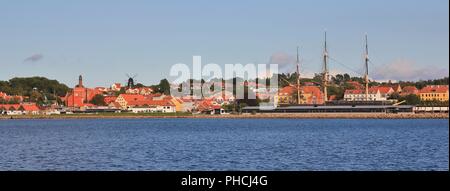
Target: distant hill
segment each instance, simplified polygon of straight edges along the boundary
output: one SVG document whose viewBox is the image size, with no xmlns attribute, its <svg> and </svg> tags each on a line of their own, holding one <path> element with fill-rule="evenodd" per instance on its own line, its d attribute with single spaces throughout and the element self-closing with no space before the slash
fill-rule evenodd
<svg viewBox="0 0 450 191">
<path fill-rule="evenodd" d="M 63 96 L 67 93 L 66 92 L 70 90 L 65 84 L 60 83 L 56 80 L 51 80 L 44 77 L 30 77 L 20 78 L 16 77 L 11 79 L 8 81 L 0 81 L 0 91 L 12 95 L 31 96 L 33 92 L 37 92 L 43 95 L 47 96 L 48 99 L 52 99 L 54 96 L 52 95 Z"/>
</svg>

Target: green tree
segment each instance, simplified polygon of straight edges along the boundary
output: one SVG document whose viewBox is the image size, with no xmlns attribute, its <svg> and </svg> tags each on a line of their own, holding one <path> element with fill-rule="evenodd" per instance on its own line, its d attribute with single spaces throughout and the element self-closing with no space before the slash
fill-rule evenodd
<svg viewBox="0 0 450 191">
<path fill-rule="evenodd" d="M 345 82 L 344 80 L 344 76 L 341 74 L 337 74 L 336 76 L 332 77 L 332 80 L 335 84 L 340 85 L 344 83 Z"/>
<path fill-rule="evenodd" d="M 403 96 L 398 99 L 398 101 L 406 101 L 405 104 L 410 105 L 417 105 L 421 104 L 421 100 L 420 97 L 414 94 L 408 94 L 410 95 Z"/>
<path fill-rule="evenodd" d="M 104 96 L 100 94 L 98 94 L 94 96 L 90 102 L 91 103 L 98 106 L 106 106 L 106 104 L 104 100 Z"/>
<path fill-rule="evenodd" d="M 337 101 L 338 100 L 343 99 L 344 95 L 344 91 L 345 91 L 343 87 L 341 86 L 328 86 L 327 91 L 328 96 L 332 96 L 332 95 L 336 96 Z"/>
<path fill-rule="evenodd" d="M 44 77 L 29 77 L 25 78 L 13 78 L 8 81 L 0 81 L 0 91 L 6 93 L 10 95 L 14 95 L 29 96 L 31 100 L 37 102 L 44 103 L 46 97 L 52 100 L 56 101 L 56 97 L 60 96 L 64 96 L 70 89 L 65 85 L 60 83 L 56 80 L 51 80 Z M 37 91 L 39 93 L 33 93 Z"/>
<path fill-rule="evenodd" d="M 344 82 L 347 82 L 351 80 L 351 78 L 349 74 L 345 73 L 343 76 L 344 80 Z"/>
<path fill-rule="evenodd" d="M 402 97 L 398 94 L 400 93 L 395 92 L 389 96 L 388 99 L 393 99 L 398 100 Z"/>
<path fill-rule="evenodd" d="M 32 91 L 30 95 L 29 101 L 32 102 L 39 102 L 37 101 L 42 100 L 43 95 L 37 91 Z"/>
<path fill-rule="evenodd" d="M 141 83 L 136 83 L 138 84 L 135 84 L 134 88 L 140 88 L 147 87 Z"/>
<path fill-rule="evenodd" d="M 161 80 L 159 84 L 157 86 L 157 92 L 167 95 L 170 95 L 170 84 L 168 80 L 166 79 L 162 79 L 164 80 Z"/>
</svg>

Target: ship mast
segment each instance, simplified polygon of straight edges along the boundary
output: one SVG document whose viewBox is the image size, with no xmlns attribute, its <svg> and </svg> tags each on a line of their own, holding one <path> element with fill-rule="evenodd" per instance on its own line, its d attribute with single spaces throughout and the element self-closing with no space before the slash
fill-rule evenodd
<svg viewBox="0 0 450 191">
<path fill-rule="evenodd" d="M 323 88 L 324 104 L 327 100 L 328 101 L 327 91 L 328 81 L 328 58 L 327 41 L 327 34 L 325 30 L 324 52 L 323 53 L 323 79 L 322 84 Z"/>
<path fill-rule="evenodd" d="M 296 63 L 297 67 L 296 65 L 297 69 L 296 67 L 297 77 L 297 104 L 300 104 L 301 103 L 300 98 L 301 97 L 300 94 L 300 73 L 299 66 L 300 68 L 299 64 L 300 66 L 299 55 L 299 48 L 297 45 L 297 58 Z"/>
<path fill-rule="evenodd" d="M 365 83 L 365 97 L 366 101 L 369 101 L 369 75 L 369 70 L 368 66 L 369 60 L 368 41 L 367 34 L 365 36 L 365 52 L 364 56 L 365 64 L 365 73 L 364 77 Z"/>
</svg>

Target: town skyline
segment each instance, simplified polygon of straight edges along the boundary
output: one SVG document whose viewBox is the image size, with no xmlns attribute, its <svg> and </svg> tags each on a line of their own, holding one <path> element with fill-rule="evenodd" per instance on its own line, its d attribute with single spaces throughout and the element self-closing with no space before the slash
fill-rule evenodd
<svg viewBox="0 0 450 191">
<path fill-rule="evenodd" d="M 48 1 L 32 2 L 25 4 L 15 2 L 1 3 L 4 10 L 0 11 L 0 22 L 3 30 L 0 31 L 0 68 L 0 80 L 7 80 L 16 77 L 44 76 L 52 79 L 56 79 L 72 88 L 78 75 L 82 74 L 90 87 L 107 86 L 114 82 L 125 83 L 127 73 L 140 74 L 135 81 L 148 85 L 158 83 L 160 79 L 167 78 L 171 66 L 178 63 L 191 64 L 193 55 L 199 55 L 204 58 L 203 65 L 212 62 L 220 65 L 240 63 L 268 64 L 273 63 L 282 66 L 281 73 L 294 72 L 296 47 L 300 45 L 300 56 L 302 60 L 301 75 L 308 77 L 321 72 L 321 57 L 323 45 L 323 32 L 328 31 L 329 54 L 339 62 L 330 60 L 330 74 L 348 73 L 355 77 L 363 69 L 363 34 L 368 33 L 371 52 L 370 75 L 376 81 L 394 80 L 415 81 L 448 77 L 449 62 L 448 49 L 448 1 L 435 0 L 426 2 L 420 1 L 411 1 L 406 4 L 400 1 L 385 1 L 369 2 L 345 1 L 297 2 L 285 1 L 277 3 L 259 2 L 239 2 L 223 4 L 210 3 L 205 1 L 175 4 L 139 2 L 131 3 L 98 1 L 94 2 L 82 1 L 69 3 Z M 337 2 L 347 7 L 346 11 L 335 9 Z M 355 71 L 350 71 L 339 63 L 343 63 Z"/>
</svg>

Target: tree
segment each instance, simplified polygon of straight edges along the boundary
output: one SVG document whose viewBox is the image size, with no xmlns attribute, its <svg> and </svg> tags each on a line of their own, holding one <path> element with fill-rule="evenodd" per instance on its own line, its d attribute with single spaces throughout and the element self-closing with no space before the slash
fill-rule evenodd
<svg viewBox="0 0 450 191">
<path fill-rule="evenodd" d="M 104 96 L 100 94 L 98 94 L 94 96 L 90 102 L 91 103 L 98 106 L 106 106 L 106 104 L 104 100 Z"/>
<path fill-rule="evenodd" d="M 44 77 L 28 77 L 26 78 L 13 78 L 8 81 L 0 81 L 0 91 L 6 93 L 10 95 L 16 95 L 29 96 L 31 101 L 37 102 L 44 103 L 45 97 L 49 98 L 52 100 L 56 100 L 56 97 L 60 96 L 64 96 L 70 89 L 64 84 L 60 83 L 56 80 L 51 80 Z"/>
<path fill-rule="evenodd" d="M 342 76 L 344 77 L 344 81 L 347 82 L 351 80 L 351 78 L 349 74 L 346 73 Z"/>
<path fill-rule="evenodd" d="M 398 99 L 398 101 L 406 101 L 405 104 L 410 105 L 417 105 L 421 104 L 421 100 L 420 97 L 414 94 L 408 94 L 410 95 L 403 96 Z"/>
<path fill-rule="evenodd" d="M 134 88 L 140 88 L 147 87 L 141 83 L 138 83 L 134 85 Z"/>
<path fill-rule="evenodd" d="M 338 100 L 343 99 L 344 95 L 344 90 L 345 92 L 344 88 L 341 87 L 343 86 L 328 86 L 327 91 L 328 96 L 332 96 L 332 95 L 336 96 L 337 101 Z"/>
<path fill-rule="evenodd" d="M 167 79 L 163 79 L 163 81 L 162 79 L 157 87 L 158 87 L 158 92 L 161 93 L 162 93 L 166 95 L 170 95 L 170 84 Z"/>
<path fill-rule="evenodd" d="M 30 95 L 29 101 L 32 102 L 38 102 L 39 99 L 42 98 L 43 95 L 37 91 L 32 91 Z"/>
<path fill-rule="evenodd" d="M 342 74 L 338 74 L 334 77 L 332 77 L 332 79 L 334 83 L 339 85 L 343 83 L 344 83 L 344 76 Z"/>
<path fill-rule="evenodd" d="M 396 100 L 400 99 L 401 95 L 400 97 L 399 93 L 395 92 L 391 94 L 388 98 L 389 99 L 394 99 Z"/>
</svg>

